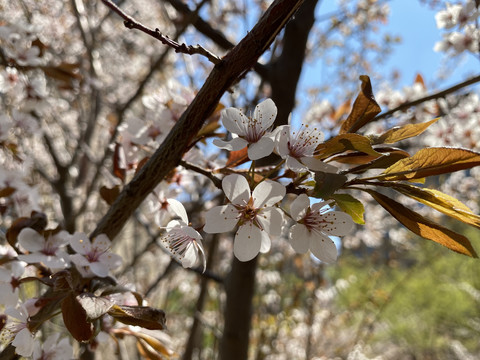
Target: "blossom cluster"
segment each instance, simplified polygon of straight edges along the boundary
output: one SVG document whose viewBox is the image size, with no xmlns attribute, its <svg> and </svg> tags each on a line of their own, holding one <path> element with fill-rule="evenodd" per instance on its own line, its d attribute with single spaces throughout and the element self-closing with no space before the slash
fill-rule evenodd
<svg viewBox="0 0 480 360">
<path fill-rule="evenodd" d="M 435 44 L 434 51 L 450 52 L 457 54 L 467 51 L 477 54 L 480 50 L 480 30 L 475 22 L 479 15 L 478 3 L 473 0 L 469 0 L 462 4 L 454 4 L 446 3 L 446 9 L 439 11 L 435 17 L 436 23 L 438 28 L 447 30 L 456 29 L 457 31 L 448 32 L 443 35 L 443 39 Z"/>
<path fill-rule="evenodd" d="M 0 269 L 0 303 L 3 309 L 2 320 L 4 324 L 0 333 L 0 338 L 2 345 L 10 344 L 14 346 L 17 354 L 35 359 L 47 358 L 52 359 L 64 359 L 73 357 L 73 349 L 68 338 L 64 337 L 60 339 L 58 333 L 50 335 L 45 341 L 41 340 L 40 331 L 30 319 L 40 311 L 44 304 L 37 298 L 24 298 L 29 282 L 25 280 L 34 278 L 37 271 L 42 271 L 54 278 L 64 270 L 71 271 L 73 266 L 83 278 L 97 277 L 102 278 L 109 276 L 112 270 L 119 266 L 121 262 L 121 256 L 110 252 L 111 242 L 103 233 L 91 241 L 85 233 L 78 232 L 71 235 L 64 231 L 43 230 L 39 232 L 30 227 L 25 227 L 20 230 L 13 246 L 2 246 L 5 253 L 3 257 L 4 261 Z M 67 245 L 74 251 L 67 251 Z"/>
<path fill-rule="evenodd" d="M 248 261 L 257 256 L 259 252 L 265 253 L 270 250 L 272 237 L 277 237 L 283 234 L 287 224 L 292 225 L 287 236 L 293 248 L 299 253 L 304 253 L 309 250 L 318 258 L 326 263 L 336 261 L 337 249 L 329 235 L 341 236 L 350 232 L 353 227 L 353 220 L 348 214 L 338 211 L 333 211 L 328 202 L 317 202 L 310 205 L 307 186 L 303 188 L 302 193 L 293 200 L 287 194 L 286 184 L 280 181 L 287 170 L 305 182 L 317 172 L 337 172 L 336 168 L 315 157 L 317 148 L 323 141 L 323 134 L 317 129 L 305 124 L 298 130 L 293 130 L 291 124 L 272 129 L 277 113 L 277 108 L 271 99 L 267 99 L 256 106 L 253 116 L 248 116 L 235 108 L 224 109 L 221 114 L 222 125 L 233 135 L 231 140 L 214 139 L 213 144 L 222 149 L 237 151 L 245 149 L 251 164 L 248 174 L 234 173 L 225 176 L 222 181 L 222 190 L 229 203 L 211 208 L 204 214 L 205 222 L 203 231 L 207 233 L 221 233 L 230 232 L 236 229 L 233 248 L 235 256 L 241 261 Z M 167 249 L 187 267 L 193 266 L 196 255 L 203 255 L 199 232 L 187 225 L 188 220 L 184 209 L 178 201 L 167 199 L 168 204 L 176 211 L 181 221 L 171 221 L 167 226 L 167 235 L 161 238 Z M 255 173 L 255 161 L 268 156 L 274 152 L 282 158 L 275 170 L 280 173 L 274 180 Z"/>
</svg>

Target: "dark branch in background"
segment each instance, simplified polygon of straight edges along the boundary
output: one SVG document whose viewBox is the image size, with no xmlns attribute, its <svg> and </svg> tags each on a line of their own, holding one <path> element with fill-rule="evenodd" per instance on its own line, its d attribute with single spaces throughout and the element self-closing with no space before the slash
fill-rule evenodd
<svg viewBox="0 0 480 360">
<path fill-rule="evenodd" d="M 132 29 L 136 29 L 141 31 L 149 35 L 162 42 L 163 44 L 173 48 L 176 53 L 182 53 L 190 55 L 197 54 L 205 56 L 211 63 L 218 64 L 221 60 L 219 57 L 199 45 L 191 46 L 193 45 L 188 46 L 184 43 L 180 44 L 166 36 L 162 34 L 158 28 L 153 30 L 142 24 L 138 22 L 132 17 L 123 12 L 120 8 L 109 0 L 102 0 L 103 3 L 114 11 L 118 14 L 124 19 L 124 23 L 125 27 Z"/>
<path fill-rule="evenodd" d="M 212 170 L 207 170 L 199 167 L 195 165 L 182 160 L 178 163 L 186 169 L 196 172 L 205 176 L 212 181 L 215 186 L 220 189 L 222 189 L 222 181 L 214 175 L 213 176 Z"/>
<path fill-rule="evenodd" d="M 115 110 L 117 117 L 117 123 L 109 139 L 108 144 L 112 144 L 117 137 L 120 126 L 124 121 L 126 112 L 142 94 L 147 84 L 156 72 L 164 63 L 171 48 L 167 47 L 150 68 L 146 76 L 140 81 L 134 94 L 125 102 Z M 84 212 L 89 201 L 89 197 L 93 192 L 97 185 L 97 182 L 100 177 L 101 172 L 98 169 L 102 168 L 107 160 L 112 156 L 113 149 L 107 148 L 103 156 L 96 166 L 97 170 L 95 173 L 93 178 L 90 183 L 86 192 L 87 197 L 81 206 L 76 212 L 77 216 Z M 187 28 L 189 24 L 186 24 L 177 30 L 174 39 L 178 39 L 184 32 Z M 201 2 L 192 14 L 196 14 L 201 10 L 201 6 L 205 3 Z M 81 181 L 80 176 L 77 181 Z"/>
<path fill-rule="evenodd" d="M 404 111 L 412 107 L 423 103 L 432 100 L 442 98 L 451 93 L 453 93 L 463 88 L 476 83 L 480 82 L 480 74 L 463 82 L 458 84 L 439 92 L 402 104 L 395 108 L 380 114 L 374 118 L 373 122 L 374 121 L 378 120 L 392 116 L 395 112 L 400 111 Z"/>
<path fill-rule="evenodd" d="M 216 45 L 225 50 L 231 50 L 235 45 L 224 36 L 223 32 L 220 31 L 214 28 L 207 22 L 200 17 L 197 12 L 191 10 L 185 3 L 180 0 L 165 0 L 173 6 L 178 12 L 183 14 L 195 28 L 198 32 L 204 35 L 215 43 Z M 261 64 L 257 62 L 254 66 L 254 70 L 264 79 L 267 75 L 267 71 L 266 66 Z"/>
<path fill-rule="evenodd" d="M 213 113 L 221 97 L 236 80 L 253 66 L 301 4 L 304 0 L 275 0 L 255 26 L 238 45 L 229 52 L 220 63 L 215 66 L 201 89 L 157 150 L 131 181 L 125 187 L 107 213 L 100 221 L 92 236 L 104 233 L 113 240 L 120 231 L 133 212 L 145 198 L 168 173 L 178 165 L 184 153 L 202 126 L 204 121 Z"/>
</svg>

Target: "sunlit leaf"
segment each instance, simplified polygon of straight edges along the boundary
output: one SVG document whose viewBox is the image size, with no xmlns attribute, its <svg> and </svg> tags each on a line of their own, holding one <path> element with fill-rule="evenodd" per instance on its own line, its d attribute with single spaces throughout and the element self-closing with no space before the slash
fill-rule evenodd
<svg viewBox="0 0 480 360">
<path fill-rule="evenodd" d="M 114 305 L 107 313 L 117 320 L 125 324 L 143 327 L 152 330 L 161 330 L 165 328 L 165 313 L 161 310 L 146 306 L 136 306 Z"/>
<path fill-rule="evenodd" d="M 408 180 L 443 174 L 474 167 L 480 165 L 480 154 L 471 150 L 456 148 L 436 147 L 438 148 L 427 148 L 419 150 L 416 154 L 411 157 L 403 159 L 394 164 L 385 170 L 382 174 L 376 178 L 390 181 L 393 180 Z"/>
<path fill-rule="evenodd" d="M 61 304 L 62 314 L 64 323 L 66 327 L 75 340 L 81 342 L 90 340 L 94 333 L 94 327 L 92 323 L 88 321 L 86 312 L 82 306 L 76 298 L 74 294 L 70 294 L 64 298 Z"/>
<path fill-rule="evenodd" d="M 336 205 L 340 207 L 340 209 L 351 216 L 354 222 L 361 225 L 365 224 L 364 215 L 365 210 L 363 204 L 358 200 L 349 194 L 341 194 L 337 193 L 332 195 L 331 198 L 335 200 Z"/>
<path fill-rule="evenodd" d="M 467 238 L 436 223 L 407 208 L 398 202 L 382 194 L 370 189 L 366 189 L 366 191 L 384 208 L 395 218 L 407 228 L 414 233 L 426 239 L 434 241 L 456 252 L 473 257 L 478 257 L 470 242 Z"/>
<path fill-rule="evenodd" d="M 100 297 L 90 293 L 83 293 L 75 297 L 85 311 L 88 319 L 91 320 L 97 319 L 108 312 L 114 304 L 113 301 L 108 299 L 104 297 Z"/>
<path fill-rule="evenodd" d="M 378 136 L 371 137 L 374 144 L 380 144 L 384 143 L 386 144 L 390 144 L 409 138 L 416 136 L 424 132 L 429 126 L 438 121 L 439 117 L 434 119 L 426 122 L 415 124 L 407 124 L 403 126 L 393 128 Z"/>
<path fill-rule="evenodd" d="M 335 156 L 330 160 L 342 163 L 355 164 L 361 164 L 348 170 L 348 173 L 356 174 L 357 173 L 362 173 L 370 169 L 385 169 L 402 159 L 409 157 L 411 155 L 404 150 L 388 147 L 375 148 L 375 150 L 384 155 L 380 157 L 374 158 L 370 156 L 362 153 L 354 153 Z"/>
<path fill-rule="evenodd" d="M 380 113 L 381 109 L 374 97 L 369 76 L 361 75 L 360 80 L 362 81 L 361 90 L 354 103 L 353 108 L 348 118 L 343 122 L 339 134 L 349 133 L 353 133 L 374 119 L 376 115 Z"/>
<path fill-rule="evenodd" d="M 433 189 L 420 188 L 413 185 L 402 183 L 386 183 L 392 188 L 399 192 L 451 217 L 470 225 L 480 228 L 480 216 L 475 214 L 465 205 L 457 199 L 441 192 Z"/>
<path fill-rule="evenodd" d="M 330 139 L 324 143 L 319 145 L 316 150 L 316 158 L 324 159 L 329 157 L 333 155 L 342 153 L 346 151 L 358 151 L 370 155 L 374 157 L 379 157 L 383 155 L 373 149 L 370 139 L 364 136 L 357 134 L 342 134 L 334 137 Z"/>
</svg>

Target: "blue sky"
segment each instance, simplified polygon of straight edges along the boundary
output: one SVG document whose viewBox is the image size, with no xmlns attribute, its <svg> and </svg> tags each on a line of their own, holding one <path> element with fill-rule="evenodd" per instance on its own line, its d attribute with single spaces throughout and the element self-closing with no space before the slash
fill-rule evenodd
<svg viewBox="0 0 480 360">
<path fill-rule="evenodd" d="M 435 19 L 436 10 L 432 10 L 429 6 L 421 4 L 419 0 L 391 0 L 390 5 L 390 12 L 389 21 L 381 31 L 386 31 L 393 35 L 400 35 L 403 41 L 399 44 L 395 45 L 393 53 L 385 64 L 379 67 L 378 71 L 384 74 L 389 74 L 395 69 L 400 70 L 401 74 L 399 86 L 412 85 L 417 72 L 423 76 L 429 90 L 433 90 L 433 86 L 438 90 L 442 89 L 464 80 L 480 72 L 480 65 L 478 60 L 471 55 L 454 58 L 455 70 L 447 80 L 439 80 L 438 75 L 445 58 L 444 53 L 438 53 L 433 50 L 434 44 L 442 39 L 442 30 L 437 29 Z M 315 79 L 321 78 L 321 64 L 308 64 L 304 69 L 300 83 L 302 89 L 315 86 Z M 318 16 L 335 10 L 335 0 L 321 2 L 318 8 Z"/>
</svg>

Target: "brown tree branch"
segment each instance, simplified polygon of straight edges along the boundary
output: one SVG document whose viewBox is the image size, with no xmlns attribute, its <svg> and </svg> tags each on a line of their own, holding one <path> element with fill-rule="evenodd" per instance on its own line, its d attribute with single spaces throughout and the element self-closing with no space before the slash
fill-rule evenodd
<svg viewBox="0 0 480 360">
<path fill-rule="evenodd" d="M 109 0 L 102 0 L 103 3 L 123 18 L 125 27 L 139 30 L 149 35 L 162 42 L 163 44 L 173 48 L 176 53 L 182 53 L 190 55 L 197 54 L 204 55 L 211 63 L 218 64 L 221 60 L 219 57 L 204 48 L 198 44 L 194 46 L 190 45 L 188 47 L 185 43 L 180 44 L 167 36 L 163 35 L 158 28 L 152 29 L 140 23 L 120 9 L 119 7 Z"/>
<path fill-rule="evenodd" d="M 427 101 L 442 98 L 449 94 L 453 93 L 463 88 L 476 83 L 480 82 L 480 74 L 463 82 L 436 93 L 402 104 L 393 109 L 387 111 L 376 116 L 373 120 L 374 121 L 390 117 L 397 111 L 404 111 L 411 107 L 421 104 Z"/>
<path fill-rule="evenodd" d="M 254 65 L 261 54 L 267 49 L 286 23 L 304 1 L 302 0 L 275 0 L 255 26 L 238 45 L 229 52 L 220 63 L 215 66 L 200 91 L 178 121 L 167 137 L 150 159 L 141 169 L 119 195 L 107 213 L 100 221 L 92 236 L 104 233 L 111 239 L 115 238 L 131 215 L 144 199 L 167 174 L 178 165 L 184 153 L 189 147 L 192 140 L 201 128 L 205 119 L 212 114 L 221 97 L 234 82 Z"/>
</svg>

